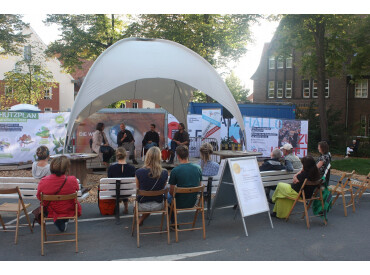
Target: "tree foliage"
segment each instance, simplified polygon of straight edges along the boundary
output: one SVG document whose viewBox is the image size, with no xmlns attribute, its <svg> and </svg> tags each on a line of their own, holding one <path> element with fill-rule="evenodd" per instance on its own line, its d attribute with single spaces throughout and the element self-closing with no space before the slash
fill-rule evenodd
<svg viewBox="0 0 370 275">
<path fill-rule="evenodd" d="M 46 52 L 49 56 L 57 54 L 59 59 L 63 62 L 63 66 L 67 72 L 73 72 L 78 67 L 80 67 L 84 60 L 94 60 L 105 50 L 116 42 L 124 37 L 124 30 L 125 24 L 121 18 L 121 16 L 100 14 L 84 14 L 80 15 L 68 14 L 49 14 L 45 22 L 48 25 L 53 24 L 57 24 L 61 33 L 61 38 L 51 43 Z"/>
<path fill-rule="evenodd" d="M 30 46 L 30 50 L 25 58 L 15 63 L 15 68 L 11 71 L 4 73 L 4 84 L 8 92 L 0 96 L 1 104 L 2 102 L 1 108 L 5 109 L 10 105 L 16 103 L 14 102 L 36 105 L 43 97 L 44 99 L 45 91 L 53 87 L 57 87 L 52 74 L 45 66 L 45 55 L 36 52 L 38 47 L 35 43 L 34 45 Z"/>
<path fill-rule="evenodd" d="M 316 79 L 318 84 L 318 95 L 317 102 L 319 107 L 321 136 L 321 140 L 328 140 L 329 138 L 325 99 L 325 80 L 329 77 L 343 74 L 349 65 L 352 49 L 351 44 L 350 33 L 359 18 L 353 15 L 323 15 L 325 14 L 313 15 L 305 14 L 303 15 L 293 14 L 283 16 L 277 31 L 276 40 L 278 45 L 276 49 L 277 54 L 285 56 L 292 53 L 293 49 L 302 53 L 301 64 L 301 73 L 304 77 Z"/>
<path fill-rule="evenodd" d="M 15 55 L 20 53 L 20 47 L 26 40 L 29 35 L 22 34 L 22 29 L 28 25 L 21 20 L 22 16 L 17 14 L 0 14 L 0 56 L 3 55 L 11 54 Z"/>
<path fill-rule="evenodd" d="M 241 80 L 237 77 L 233 71 L 232 71 L 230 75 L 227 78 L 226 76 L 225 82 L 228 87 L 234 98 L 237 103 L 244 103 L 248 101 L 247 98 L 249 91 L 249 89 L 246 89 L 243 84 L 242 86 Z"/>
</svg>

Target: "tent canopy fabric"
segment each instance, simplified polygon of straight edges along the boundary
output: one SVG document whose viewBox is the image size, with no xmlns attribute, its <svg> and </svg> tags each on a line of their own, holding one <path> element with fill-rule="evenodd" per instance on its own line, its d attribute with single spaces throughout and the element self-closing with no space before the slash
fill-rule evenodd
<svg viewBox="0 0 370 275">
<path fill-rule="evenodd" d="M 67 128 L 67 138 L 84 119 L 110 104 L 119 100 L 144 99 L 158 104 L 186 125 L 188 104 L 193 92 L 199 90 L 213 98 L 229 110 L 238 122 L 244 134 L 243 119 L 237 104 L 227 86 L 212 66 L 203 58 L 189 49 L 177 43 L 168 40 L 156 39 L 127 38 L 117 42 L 101 54 L 90 69 L 83 83 L 74 103 Z"/>
</svg>

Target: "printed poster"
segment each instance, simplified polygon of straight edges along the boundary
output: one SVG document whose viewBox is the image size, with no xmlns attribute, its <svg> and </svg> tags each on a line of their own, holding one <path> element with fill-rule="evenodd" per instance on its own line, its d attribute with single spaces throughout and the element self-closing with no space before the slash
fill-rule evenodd
<svg viewBox="0 0 370 275">
<path fill-rule="evenodd" d="M 37 160 L 36 159 L 36 150 L 39 146 L 44 145 L 48 147 L 51 155 L 62 153 L 64 145 L 66 132 L 66 125 L 68 122 L 70 113 L 46 113 L 24 112 L 0 112 L 0 164 L 17 163 Z"/>
<path fill-rule="evenodd" d="M 208 138 L 212 138 L 216 139 L 217 144 L 219 149 L 220 148 L 221 136 L 221 109 L 203 109 L 202 112 L 202 137 L 203 139 Z"/>
</svg>

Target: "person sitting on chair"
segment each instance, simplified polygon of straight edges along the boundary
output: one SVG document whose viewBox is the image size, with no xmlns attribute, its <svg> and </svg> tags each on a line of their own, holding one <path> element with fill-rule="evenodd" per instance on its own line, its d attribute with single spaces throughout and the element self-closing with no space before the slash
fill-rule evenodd
<svg viewBox="0 0 370 275">
<path fill-rule="evenodd" d="M 168 198 L 168 202 L 171 204 L 175 186 L 187 188 L 191 187 L 195 187 L 199 186 L 202 178 L 202 171 L 199 165 L 190 163 L 188 159 L 189 155 L 189 151 L 187 146 L 183 145 L 179 145 L 176 149 L 177 156 L 179 160 L 180 164 L 171 171 L 169 180 L 170 188 Z M 197 198 L 197 194 L 176 194 L 176 208 L 190 208 L 194 206 L 196 202 Z M 172 215 L 171 222 L 175 221 L 174 220 Z"/>
<path fill-rule="evenodd" d="M 317 160 L 316 163 L 318 169 L 319 169 L 321 177 L 324 176 L 326 170 L 331 161 L 331 155 L 329 151 L 329 146 L 327 142 L 325 141 L 320 141 L 318 144 L 318 150 L 321 155 L 320 156 Z M 331 180 L 330 179 L 330 168 L 326 176 L 327 181 Z"/>
<path fill-rule="evenodd" d="M 293 200 L 287 198 L 287 197 L 295 199 L 297 196 L 306 178 L 310 181 L 315 181 L 320 179 L 320 173 L 315 163 L 315 161 L 312 156 L 307 156 L 301 159 L 303 166 L 302 171 L 293 177 L 293 183 L 291 184 L 279 182 L 274 193 L 272 197 L 272 202 L 275 203 L 271 217 L 286 218 L 294 202 Z M 310 198 L 315 190 L 316 186 L 305 186 L 304 190 L 306 198 Z"/>
<path fill-rule="evenodd" d="M 185 145 L 188 146 L 190 142 L 189 135 L 185 130 L 185 127 L 183 123 L 179 123 L 178 127 L 178 131 L 175 133 L 173 138 L 171 142 L 171 155 L 169 163 L 172 164 L 173 164 L 174 159 L 177 146 L 181 145 Z"/>
<path fill-rule="evenodd" d="M 300 160 L 297 156 L 293 154 L 293 147 L 291 144 L 287 143 L 282 147 L 280 148 L 283 152 L 284 157 L 285 161 L 290 161 L 291 164 L 292 162 L 293 169 L 300 169 L 302 168 L 302 164 Z M 287 166 L 287 163 L 284 164 Z"/>
<path fill-rule="evenodd" d="M 280 160 L 282 156 L 281 150 L 279 148 L 275 148 L 271 153 L 271 159 L 265 159 L 263 163 L 259 168 L 260 171 L 265 171 L 282 170 L 286 169 L 286 166 L 281 164 Z M 267 200 L 271 203 L 272 203 L 270 196 L 270 190 L 275 190 L 276 186 L 267 186 L 269 187 L 265 187 L 265 191 Z"/>
<path fill-rule="evenodd" d="M 50 167 L 51 174 L 41 179 L 38 185 L 37 194 L 37 198 L 41 201 L 41 192 L 45 195 L 66 195 L 76 193 L 79 189 L 79 185 L 76 178 L 73 176 L 67 176 L 70 166 L 70 160 L 65 156 L 55 157 L 51 162 Z M 62 217 L 70 217 L 75 215 L 75 202 L 72 200 L 65 201 L 45 201 L 43 206 L 47 208 L 48 218 L 54 218 L 54 223 L 61 233 L 67 231 L 68 219 L 56 219 Z M 78 216 L 81 216 L 81 212 L 82 212 L 80 203 L 78 201 Z"/>
<path fill-rule="evenodd" d="M 102 153 L 103 155 L 103 162 L 105 166 L 108 166 L 109 161 L 111 157 L 112 157 L 114 153 L 114 149 L 109 145 L 108 140 L 104 132 L 104 127 L 105 129 L 104 123 L 99 122 L 96 127 L 96 131 L 93 133 L 92 142 L 92 149 L 96 154 Z"/>
<path fill-rule="evenodd" d="M 126 163 L 126 158 L 127 154 L 126 150 L 122 147 L 120 147 L 116 149 L 116 157 L 119 163 L 113 164 L 108 168 L 108 170 L 107 174 L 108 178 L 118 178 L 135 177 L 135 167 Z M 122 199 L 122 200 L 124 204 L 124 209 L 123 214 L 128 214 L 128 200 L 129 199 L 126 198 Z M 126 196 L 129 197 L 131 196 Z"/>
<path fill-rule="evenodd" d="M 122 147 L 126 149 L 129 153 L 129 159 L 132 160 L 133 164 L 138 164 L 138 163 L 135 158 L 134 149 L 135 151 L 135 147 L 134 145 L 135 141 L 132 134 L 128 129 L 127 131 L 125 124 L 121 122 L 120 127 L 121 131 L 118 133 L 117 138 L 117 143 L 118 147 Z"/>
<path fill-rule="evenodd" d="M 148 150 L 145 160 L 144 166 L 136 171 L 136 183 L 137 189 L 145 191 L 155 191 L 162 190 L 165 186 L 167 182 L 168 176 L 168 171 L 161 167 L 161 153 L 159 147 L 153 147 Z M 155 211 L 162 210 L 164 206 L 163 201 L 163 196 L 149 197 L 141 196 L 137 197 L 139 211 Z M 142 225 L 144 221 L 151 214 L 143 214 L 139 221 L 139 225 Z"/>
<path fill-rule="evenodd" d="M 201 167 L 203 176 L 213 176 L 217 175 L 219 168 L 219 164 L 216 162 L 210 160 L 210 156 L 213 152 L 213 149 L 211 144 L 209 143 L 205 143 L 201 145 L 200 150 L 200 155 L 201 161 L 200 159 L 199 164 Z"/>
<path fill-rule="evenodd" d="M 149 149 L 154 146 L 159 146 L 159 136 L 157 132 L 155 130 L 155 124 L 151 124 L 150 127 L 150 131 L 146 132 L 146 133 L 142 142 L 144 149 Z"/>
<path fill-rule="evenodd" d="M 40 179 L 51 174 L 50 169 L 50 164 L 48 164 L 49 156 L 49 149 L 45 146 L 41 146 L 37 148 L 36 153 L 38 160 L 37 162 L 33 162 L 32 167 L 32 176 L 35 178 Z"/>
</svg>

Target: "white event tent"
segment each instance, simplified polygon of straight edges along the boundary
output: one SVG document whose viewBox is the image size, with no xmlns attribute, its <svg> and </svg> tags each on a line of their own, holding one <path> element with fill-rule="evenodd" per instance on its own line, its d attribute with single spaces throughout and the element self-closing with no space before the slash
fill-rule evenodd
<svg viewBox="0 0 370 275">
<path fill-rule="evenodd" d="M 227 86 L 213 67 L 204 59 L 196 53 L 184 46 L 171 41 L 158 39 L 127 38 L 117 42 L 102 53 L 93 64 L 88 73 L 75 100 L 70 116 L 67 128 L 67 137 L 66 141 L 70 141 L 71 134 L 84 119 L 110 104 L 117 101 L 127 99 L 144 99 L 158 104 L 186 125 L 188 105 L 193 91 L 199 90 L 213 98 L 230 111 L 239 124 L 245 137 L 243 119 L 237 104 Z"/>
</svg>

